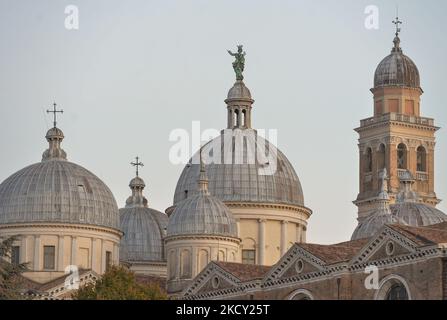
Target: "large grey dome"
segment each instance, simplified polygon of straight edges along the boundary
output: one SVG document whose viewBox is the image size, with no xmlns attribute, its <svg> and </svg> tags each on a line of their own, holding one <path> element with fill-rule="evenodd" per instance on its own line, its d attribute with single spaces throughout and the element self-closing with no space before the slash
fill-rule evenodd
<svg viewBox="0 0 447 320">
<path fill-rule="evenodd" d="M 138 176 L 131 180 L 129 186 L 132 190 L 132 194 L 126 201 L 126 207 L 120 210 L 120 225 L 121 229 L 124 233 L 121 243 L 120 250 L 120 260 L 129 262 L 136 261 L 165 261 L 163 237 L 165 237 L 168 220 L 167 215 L 156 210 L 149 208 L 147 199 L 142 194 L 145 184 L 143 180 Z"/>
<path fill-rule="evenodd" d="M 195 179 L 195 193 L 186 199 L 178 203 L 170 217 L 167 229 L 167 236 L 190 235 L 212 235 L 237 237 L 237 228 L 235 220 L 231 212 L 224 203 L 209 193 L 208 188 L 208 178 L 205 171 L 203 162 Z"/>
<path fill-rule="evenodd" d="M 386 86 L 401 86 L 415 88 L 420 88 L 420 78 L 418 69 L 415 63 L 407 56 L 403 54 L 401 48 L 399 47 L 400 41 L 397 36 L 394 40 L 395 45 L 391 53 L 380 62 L 375 72 L 374 81 L 374 87 L 376 88 Z"/>
<path fill-rule="evenodd" d="M 115 199 L 108 187 L 97 177 L 92 173 L 78 165 L 64 160 L 51 160 L 31 165 L 17 172 L 5 180 L 0 186 L 0 224 L 43 222 L 85 224 L 108 227 L 118 229 L 119 225 L 118 208 Z"/>
<path fill-rule="evenodd" d="M 44 152 L 42 162 L 31 165 L 15 173 L 0 184 L 0 224 L 8 224 L 36 222 L 82 224 L 107 227 L 119 229 L 119 217 L 118 208 L 113 195 L 107 186 L 97 177 L 93 173 L 78 165 L 67 161 L 65 152 L 59 147 L 64 136 L 61 130 L 57 128 L 53 128 L 48 131 L 46 137 L 49 143 L 49 149 Z"/>
<path fill-rule="evenodd" d="M 207 161 L 207 171 L 209 179 L 209 190 L 212 195 L 225 202 L 279 203 L 300 206 L 304 206 L 304 199 L 301 184 L 295 170 L 285 155 L 272 144 L 258 135 L 255 129 L 236 130 L 223 130 L 220 136 L 207 143 L 203 148 L 203 154 L 220 159 L 220 161 Z M 197 184 L 197 177 L 199 173 L 198 152 L 189 162 L 184 169 L 177 183 L 174 198 L 174 205 L 178 204 L 193 194 Z M 276 151 L 277 156 L 276 167 L 257 155 L 255 150 L 265 150 Z M 230 161 L 225 161 L 227 156 L 230 155 Z M 244 141 L 238 145 L 236 141 Z M 235 150 L 231 155 L 229 150 Z M 220 158 L 216 155 L 220 151 Z M 223 141 L 232 141 L 227 143 Z"/>
</svg>

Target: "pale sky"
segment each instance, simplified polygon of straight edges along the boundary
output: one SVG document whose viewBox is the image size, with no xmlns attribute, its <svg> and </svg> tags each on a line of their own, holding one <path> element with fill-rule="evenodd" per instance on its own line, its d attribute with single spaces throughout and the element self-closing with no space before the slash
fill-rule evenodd
<svg viewBox="0 0 447 320">
<path fill-rule="evenodd" d="M 291 162 L 300 178 L 307 206 L 313 210 L 308 229 L 308 242 L 333 243 L 348 240 L 356 225 L 356 208 L 352 203 L 358 192 L 358 161 L 357 134 L 353 131 L 361 119 L 372 116 L 373 109 L 371 89 L 375 67 L 390 51 L 394 34 L 393 18 L 398 4 L 402 24 L 401 47 L 418 65 L 424 92 L 421 104 L 422 116 L 435 118 L 437 126 L 447 127 L 447 108 L 444 101 L 447 69 L 447 26 L 442 22 L 447 11 L 447 2 L 443 0 L 421 1 L 310 0 L 306 1 L 197 1 L 151 1 L 73 0 L 69 1 L 43 0 L 0 0 L 0 146 L 1 154 L 0 181 L 27 165 L 40 161 L 42 152 L 48 147 L 44 137 L 53 120 L 45 111 L 54 100 L 65 110 L 58 123 L 66 136 L 63 145 L 70 161 L 80 164 L 96 174 L 109 186 L 121 208 L 130 193 L 128 184 L 135 171 L 129 164 L 137 154 L 145 164 L 140 175 L 147 183 L 146 193 L 151 207 L 163 211 L 171 205 L 176 183 L 183 167 L 169 163 L 169 133 L 178 127 L 191 131 L 192 121 L 200 120 L 202 129 L 226 127 L 226 107 L 223 101 L 234 80 L 231 58 L 226 51 L 241 43 L 246 51 L 245 81 L 255 100 L 252 123 L 255 128 L 278 130 L 278 145 Z M 447 138 L 444 128 L 437 133 L 435 184 L 438 197 L 447 199 Z M 64 25 L 66 6 L 71 4 L 79 7 L 79 30 L 67 30 Z M 367 30 L 364 26 L 366 5 L 376 5 L 379 9 L 379 30 Z M 446 201 L 438 207 L 447 213 Z"/>
</svg>

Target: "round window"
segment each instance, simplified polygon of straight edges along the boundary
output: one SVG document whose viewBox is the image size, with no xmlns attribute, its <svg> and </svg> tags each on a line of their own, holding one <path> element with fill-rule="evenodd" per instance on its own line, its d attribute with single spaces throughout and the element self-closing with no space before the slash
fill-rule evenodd
<svg viewBox="0 0 447 320">
<path fill-rule="evenodd" d="M 214 289 L 218 288 L 220 281 L 218 277 L 214 277 L 212 280 L 212 286 Z"/>
<path fill-rule="evenodd" d="M 395 249 L 394 243 L 391 241 L 389 241 L 386 245 L 386 252 L 388 256 L 389 254 L 389 256 L 393 254 Z"/>
<path fill-rule="evenodd" d="M 295 264 L 295 268 L 297 272 L 297 273 L 301 273 L 303 271 L 304 267 L 304 262 L 300 259 L 298 260 L 297 260 Z"/>
</svg>

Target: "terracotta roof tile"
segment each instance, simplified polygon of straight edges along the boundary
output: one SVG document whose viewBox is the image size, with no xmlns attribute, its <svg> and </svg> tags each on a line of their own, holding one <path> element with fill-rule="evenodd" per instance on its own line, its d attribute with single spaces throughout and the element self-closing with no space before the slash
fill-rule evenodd
<svg viewBox="0 0 447 320">
<path fill-rule="evenodd" d="M 442 243 L 447 243 L 447 224 L 446 222 L 438 224 L 429 226 L 421 227 L 415 227 L 399 225 L 388 225 L 389 227 L 407 237 L 419 245 L 422 246 L 432 245 Z"/>
<path fill-rule="evenodd" d="M 346 261 L 350 260 L 369 240 L 368 238 L 355 240 L 329 245 L 325 245 L 305 243 L 299 243 L 298 245 L 307 251 L 313 254 L 325 262 L 329 264 Z"/>
<path fill-rule="evenodd" d="M 216 264 L 242 281 L 246 281 L 258 279 L 262 279 L 265 275 L 271 268 L 271 266 L 252 265 L 248 264 L 237 263 L 216 261 Z"/>
</svg>

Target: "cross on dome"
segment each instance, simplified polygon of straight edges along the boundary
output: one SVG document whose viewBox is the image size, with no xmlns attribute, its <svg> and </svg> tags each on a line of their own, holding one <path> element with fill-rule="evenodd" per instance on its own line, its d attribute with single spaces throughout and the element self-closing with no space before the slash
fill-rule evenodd
<svg viewBox="0 0 447 320">
<path fill-rule="evenodd" d="M 53 124 L 54 128 L 56 128 L 57 122 L 57 113 L 63 113 L 63 110 L 57 110 L 57 105 L 54 101 L 53 106 L 53 110 L 47 110 L 47 113 L 53 113 Z"/>
<path fill-rule="evenodd" d="M 137 155 L 135 162 L 131 162 L 131 165 L 136 167 L 136 175 L 138 178 L 139 174 L 139 167 L 143 167 L 144 165 L 140 160 L 139 162 L 139 158 Z"/>
</svg>

